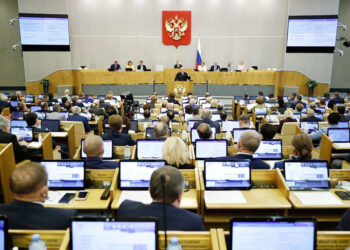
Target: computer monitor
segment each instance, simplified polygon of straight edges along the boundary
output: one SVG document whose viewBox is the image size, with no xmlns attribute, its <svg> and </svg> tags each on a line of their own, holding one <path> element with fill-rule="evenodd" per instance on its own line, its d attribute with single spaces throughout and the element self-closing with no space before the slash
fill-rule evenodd
<svg viewBox="0 0 350 250">
<path fill-rule="evenodd" d="M 336 143 L 337 142 L 349 142 L 350 140 L 350 130 L 347 128 L 328 128 L 327 134 L 331 141 Z"/>
<path fill-rule="evenodd" d="M 259 147 L 255 153 L 253 154 L 253 158 L 256 158 L 266 160 L 280 160 L 283 158 L 282 147 L 282 140 L 262 140 L 260 143 Z"/>
<path fill-rule="evenodd" d="M 10 133 L 16 135 L 18 141 L 27 141 L 29 142 L 33 140 L 33 133 L 32 128 L 24 127 L 11 127 L 11 129 Z"/>
<path fill-rule="evenodd" d="M 10 125 L 10 127 L 28 127 L 28 125 L 26 121 L 24 120 L 11 120 Z"/>
<path fill-rule="evenodd" d="M 232 131 L 232 135 L 234 142 L 234 143 L 238 143 L 240 136 L 245 132 L 249 130 L 248 128 L 240 128 L 238 129 L 233 129 Z"/>
<path fill-rule="evenodd" d="M 86 188 L 84 183 L 85 177 L 85 162 L 80 160 L 71 160 L 67 161 L 63 160 L 44 160 L 46 161 L 41 161 L 41 165 L 44 166 L 48 175 L 48 186 L 50 190 L 78 190 Z"/>
<path fill-rule="evenodd" d="M 239 121 L 225 120 L 227 121 L 222 121 L 222 131 L 226 132 L 229 131 L 231 132 L 233 129 L 238 128 L 239 128 Z"/>
<path fill-rule="evenodd" d="M 24 117 L 24 112 L 22 111 L 13 111 L 12 114 L 12 119 L 23 119 Z"/>
<path fill-rule="evenodd" d="M 43 120 L 46 119 L 46 112 L 35 112 L 37 115 L 39 120 Z"/>
<path fill-rule="evenodd" d="M 341 121 L 338 123 L 338 127 L 341 128 L 349 128 L 349 121 Z"/>
<path fill-rule="evenodd" d="M 143 140 L 137 140 L 137 144 L 136 151 L 137 159 L 162 159 L 163 157 L 163 149 L 165 141 L 166 140 L 147 140 L 141 139 Z"/>
<path fill-rule="evenodd" d="M 149 218 L 127 219 L 127 220 L 102 217 L 94 217 L 90 218 L 82 217 L 77 217 L 72 219 L 70 233 L 71 231 L 71 249 L 74 250 L 87 249 L 91 250 L 112 249 L 121 249 L 152 250 L 158 249 L 158 228 L 156 218 Z"/>
<path fill-rule="evenodd" d="M 199 139 L 200 139 L 198 132 L 196 128 L 192 128 L 191 131 L 191 141 L 192 143 Z M 212 133 L 212 137 L 209 139 L 215 140 L 216 136 L 216 130 L 215 128 L 211 128 Z"/>
<path fill-rule="evenodd" d="M 10 101 L 11 106 L 17 108 L 18 106 L 18 101 Z"/>
<path fill-rule="evenodd" d="M 32 96 L 26 96 L 25 99 L 25 103 L 34 103 L 34 97 Z"/>
<path fill-rule="evenodd" d="M 159 168 L 165 166 L 165 160 L 145 160 L 141 161 L 133 160 L 121 160 L 120 163 L 118 181 L 118 188 L 121 190 L 148 190 L 149 186 L 150 179 L 153 172 Z"/>
<path fill-rule="evenodd" d="M 301 119 L 301 113 L 293 113 L 293 119 L 294 119 L 298 121 Z"/>
<path fill-rule="evenodd" d="M 203 109 L 208 109 L 212 106 L 211 105 L 210 103 L 204 103 L 202 104 L 201 105 L 202 109 L 205 110 Z"/>
<path fill-rule="evenodd" d="M 9 249 L 10 241 L 8 233 L 8 221 L 6 216 L 2 215 L 0 215 L 0 250 L 5 250 Z"/>
<path fill-rule="evenodd" d="M 188 120 L 187 125 L 187 131 L 190 132 L 196 122 L 201 121 L 199 120 Z"/>
<path fill-rule="evenodd" d="M 267 114 L 267 109 L 265 108 L 255 108 L 254 110 L 256 114 L 256 115 L 263 116 Z"/>
<path fill-rule="evenodd" d="M 316 250 L 316 222 L 312 219 L 311 219 L 280 217 L 262 217 L 252 218 L 246 217 L 244 218 L 233 218 L 230 223 L 230 241 L 232 250 L 254 250 L 258 249 L 281 250 L 293 250 L 297 249 L 310 250 Z"/>
<path fill-rule="evenodd" d="M 39 111 L 41 110 L 41 106 L 31 106 L 30 108 L 30 112 L 34 112 Z"/>
<path fill-rule="evenodd" d="M 159 124 L 159 120 L 153 120 L 152 123 L 151 127 L 152 125 L 152 129 L 158 122 Z"/>
<path fill-rule="evenodd" d="M 249 160 L 244 161 L 231 161 L 209 160 L 205 160 L 204 165 L 204 178 L 205 190 L 221 190 L 246 189 L 250 189 L 251 185 L 251 175 L 250 164 Z"/>
<path fill-rule="evenodd" d="M 103 140 L 103 144 L 104 152 L 102 158 L 105 159 L 112 159 L 113 157 L 113 145 L 112 140 Z M 84 143 L 85 139 L 82 139 L 81 142 L 81 158 L 87 158 L 87 156 L 83 150 L 84 148 Z"/>
<path fill-rule="evenodd" d="M 47 129 L 51 132 L 59 132 L 60 130 L 60 120 L 41 120 L 41 128 L 46 129 Z"/>
<path fill-rule="evenodd" d="M 322 113 L 315 113 L 315 115 L 313 115 L 321 121 L 325 120 L 324 119 L 324 117 Z"/>
<path fill-rule="evenodd" d="M 195 155 L 196 159 L 201 160 L 209 158 L 226 157 L 227 155 L 227 141 L 225 140 L 196 140 L 195 143 Z"/>
<path fill-rule="evenodd" d="M 300 126 L 302 131 L 309 133 L 311 133 L 319 130 L 319 126 L 318 122 L 300 122 Z"/>
<path fill-rule="evenodd" d="M 138 121 L 136 120 L 131 120 L 129 121 L 130 123 L 130 130 L 137 132 L 138 132 Z"/>
<path fill-rule="evenodd" d="M 90 121 L 92 116 L 91 113 L 85 112 L 81 112 L 80 115 L 84 117 L 85 117 Z"/>
<path fill-rule="evenodd" d="M 330 187 L 328 167 L 328 161 L 284 161 L 284 169 L 285 179 L 287 184 L 291 190 L 312 190 L 329 189 Z"/>
</svg>

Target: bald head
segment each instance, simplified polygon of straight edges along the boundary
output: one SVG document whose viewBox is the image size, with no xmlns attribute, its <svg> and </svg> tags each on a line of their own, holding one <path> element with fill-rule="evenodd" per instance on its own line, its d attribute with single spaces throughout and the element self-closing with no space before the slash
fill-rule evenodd
<svg viewBox="0 0 350 250">
<path fill-rule="evenodd" d="M 162 122 L 158 122 L 155 126 L 154 129 L 154 134 L 156 138 L 167 138 L 168 136 L 168 125 L 166 123 Z"/>
<path fill-rule="evenodd" d="M 200 139 L 210 139 L 212 135 L 211 127 L 206 123 L 202 123 L 197 127 L 197 131 Z"/>
<path fill-rule="evenodd" d="M 307 112 L 307 117 L 313 117 L 315 114 L 314 110 L 310 109 L 308 109 Z"/>
<path fill-rule="evenodd" d="M 207 110 L 203 110 L 201 114 L 201 118 L 202 120 L 207 119 L 211 120 L 212 118 L 212 112 L 210 110 L 206 109 Z"/>
<path fill-rule="evenodd" d="M 88 135 L 84 141 L 83 151 L 87 156 L 88 157 L 102 157 L 104 151 L 102 138 L 99 136 L 94 135 L 90 134 L 91 135 Z"/>
<path fill-rule="evenodd" d="M 247 131 L 243 133 L 240 137 L 238 144 L 238 152 L 243 152 L 247 153 L 252 154 L 257 150 L 260 144 L 261 138 L 259 134 L 254 130 L 247 130 Z"/>
<path fill-rule="evenodd" d="M 162 115 L 164 116 L 161 116 L 159 120 L 161 120 L 159 121 L 166 123 L 169 127 L 170 120 L 168 116 L 166 115 Z"/>
</svg>

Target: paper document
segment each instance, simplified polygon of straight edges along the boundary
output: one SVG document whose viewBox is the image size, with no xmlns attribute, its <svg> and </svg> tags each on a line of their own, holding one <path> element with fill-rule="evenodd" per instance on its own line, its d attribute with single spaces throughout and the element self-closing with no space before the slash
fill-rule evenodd
<svg viewBox="0 0 350 250">
<path fill-rule="evenodd" d="M 327 192 L 318 192 L 313 191 L 309 192 L 294 192 L 294 193 L 299 200 L 305 205 L 340 205 L 344 203 L 332 194 L 333 193 Z"/>
<path fill-rule="evenodd" d="M 247 202 L 242 192 L 240 191 L 234 191 L 230 190 L 226 191 L 227 190 L 223 191 L 205 191 L 204 196 L 205 202 L 208 203 L 219 203 L 223 204 L 236 203 L 247 203 Z"/>
<path fill-rule="evenodd" d="M 28 144 L 28 148 L 31 148 L 36 149 L 41 148 L 42 144 L 42 142 L 31 142 Z"/>
<path fill-rule="evenodd" d="M 127 199 L 130 200 L 141 202 L 145 204 L 150 204 L 152 201 L 149 191 L 122 191 L 119 201 L 119 205 L 125 200 Z"/>
<path fill-rule="evenodd" d="M 54 137 L 67 137 L 67 132 L 51 132 L 51 136 Z"/>
</svg>

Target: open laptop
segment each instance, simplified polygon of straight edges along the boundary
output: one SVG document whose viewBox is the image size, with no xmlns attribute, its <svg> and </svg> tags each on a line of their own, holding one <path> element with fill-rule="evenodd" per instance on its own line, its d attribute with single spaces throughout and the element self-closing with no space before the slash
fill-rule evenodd
<svg viewBox="0 0 350 250">
<path fill-rule="evenodd" d="M 28 96 L 28 94 L 25 98 L 25 103 L 34 103 L 34 96 Z"/>
<path fill-rule="evenodd" d="M 226 121 L 222 121 L 222 131 L 225 132 L 230 131 L 230 133 L 233 129 L 238 128 L 239 128 L 239 121 L 227 120 Z"/>
<path fill-rule="evenodd" d="M 41 106 L 31 106 L 30 108 L 30 112 L 34 112 L 39 111 L 41 110 Z"/>
<path fill-rule="evenodd" d="M 232 218 L 230 222 L 230 241 L 232 250 L 254 250 L 258 249 L 281 250 L 294 250 L 298 249 L 309 250 L 315 250 L 317 241 L 316 238 L 316 223 L 314 219 L 293 218 L 285 217 L 246 217 L 242 218 Z"/>
<path fill-rule="evenodd" d="M 35 112 L 37 115 L 39 120 L 43 120 L 46 119 L 46 112 Z"/>
<path fill-rule="evenodd" d="M 197 160 L 203 160 L 209 158 L 227 157 L 227 141 L 225 140 L 212 140 L 208 139 L 210 140 L 196 140 L 195 143 L 195 156 Z"/>
<path fill-rule="evenodd" d="M 60 120 L 46 120 L 46 119 L 41 121 L 41 128 L 43 129 L 47 129 L 51 132 L 60 132 Z"/>
<path fill-rule="evenodd" d="M 313 115 L 321 121 L 324 121 L 324 117 L 322 113 L 316 113 Z"/>
<path fill-rule="evenodd" d="M 235 161 L 206 160 L 205 159 L 204 166 L 204 180 L 205 190 L 245 190 L 250 189 L 251 185 L 251 173 L 250 164 L 249 160 Z"/>
<path fill-rule="evenodd" d="M 319 126 L 318 122 L 300 122 L 300 126 L 302 131 L 309 133 L 311 133 L 319 130 Z"/>
<path fill-rule="evenodd" d="M 199 136 L 198 133 L 198 132 L 196 128 L 192 128 L 191 131 L 191 141 L 192 143 L 201 138 Z M 212 138 L 209 139 L 215 140 L 216 136 L 216 130 L 215 128 L 211 128 L 212 134 Z"/>
<path fill-rule="evenodd" d="M 162 159 L 163 157 L 163 149 L 165 141 L 166 140 L 148 139 L 143 139 L 141 140 L 137 140 L 136 155 L 138 160 L 139 159 Z"/>
<path fill-rule="evenodd" d="M 248 128 L 239 128 L 237 129 L 233 129 L 232 131 L 232 135 L 234 142 L 234 143 L 238 143 L 240 136 L 245 132 L 249 130 Z"/>
<path fill-rule="evenodd" d="M 326 190 L 330 188 L 329 174 L 328 167 L 328 161 L 284 161 L 284 173 L 286 182 L 290 189 L 291 190 L 296 190 L 300 191 L 307 190 Z"/>
<path fill-rule="evenodd" d="M 331 141 L 335 143 L 344 142 L 349 142 L 350 140 L 350 130 L 347 128 L 328 128 L 327 134 Z"/>
<path fill-rule="evenodd" d="M 136 120 L 131 120 L 129 121 L 130 123 L 130 130 L 137 132 L 138 132 L 138 121 Z"/>
<path fill-rule="evenodd" d="M 10 242 L 10 240 L 8 232 L 8 221 L 6 216 L 2 215 L 0 215 L 0 250 L 6 250 L 11 248 L 9 248 Z"/>
<path fill-rule="evenodd" d="M 10 125 L 10 127 L 28 127 L 28 125 L 26 121 L 24 120 L 11 120 Z"/>
<path fill-rule="evenodd" d="M 17 108 L 18 106 L 18 101 L 10 101 L 11 106 Z"/>
<path fill-rule="evenodd" d="M 22 127 L 11 127 L 10 133 L 16 135 L 18 141 L 24 141 L 31 142 L 33 139 L 33 133 L 32 128 Z"/>
<path fill-rule="evenodd" d="M 196 122 L 201 121 L 199 120 L 188 120 L 187 125 L 187 131 L 190 132 Z"/>
<path fill-rule="evenodd" d="M 113 147 L 112 140 L 103 140 L 103 144 L 104 152 L 102 158 L 105 159 L 112 159 L 113 157 Z M 87 156 L 83 150 L 84 148 L 84 143 L 85 139 L 82 139 L 81 142 L 81 158 L 87 158 Z"/>
<path fill-rule="evenodd" d="M 263 116 L 267 114 L 267 109 L 265 108 L 255 108 L 254 110 L 256 114 L 256 115 Z"/>
<path fill-rule="evenodd" d="M 295 120 L 299 121 L 301 120 L 301 113 L 293 113 L 293 119 L 297 119 Z"/>
<path fill-rule="evenodd" d="M 259 147 L 255 153 L 253 154 L 253 158 L 258 158 L 264 160 L 280 160 L 283 158 L 282 145 L 282 140 L 262 140 L 260 143 Z"/>
<path fill-rule="evenodd" d="M 70 244 L 70 249 L 74 250 L 87 249 L 91 250 L 114 249 L 119 249 L 154 250 L 158 249 L 158 227 L 156 218 L 118 219 L 98 216 L 100 217 L 74 217 L 71 222 L 71 226 L 70 230 L 71 236 Z"/>
<path fill-rule="evenodd" d="M 349 121 L 341 121 L 338 123 L 338 127 L 341 128 L 349 128 Z"/>
<path fill-rule="evenodd" d="M 212 119 L 210 120 L 215 121 L 220 121 L 221 120 L 220 115 L 219 113 L 212 113 Z"/>
<path fill-rule="evenodd" d="M 24 112 L 22 111 L 13 111 L 12 114 L 12 119 L 23 119 L 24 117 Z"/>
</svg>

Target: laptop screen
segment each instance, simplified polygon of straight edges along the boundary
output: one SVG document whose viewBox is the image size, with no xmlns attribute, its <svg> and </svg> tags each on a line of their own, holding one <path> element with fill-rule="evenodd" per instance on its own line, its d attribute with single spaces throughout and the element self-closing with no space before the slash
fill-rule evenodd
<svg viewBox="0 0 350 250">
<path fill-rule="evenodd" d="M 328 128 L 328 133 L 327 131 L 328 136 L 332 142 L 349 142 L 350 140 L 350 134 L 349 132 L 350 130 L 346 128 Z"/>
<path fill-rule="evenodd" d="M 196 159 L 204 159 L 209 158 L 226 157 L 227 155 L 227 141 L 225 140 L 196 140 L 195 143 L 195 155 Z"/>
<path fill-rule="evenodd" d="M 34 103 L 34 97 L 32 96 L 26 96 L 25 99 L 25 103 Z"/>
<path fill-rule="evenodd" d="M 324 117 L 322 113 L 315 113 L 314 116 L 319 119 L 321 120 L 319 121 L 323 121 L 324 119 Z"/>
<path fill-rule="evenodd" d="M 300 122 L 301 129 L 305 132 L 311 133 L 317 131 L 318 131 L 319 127 L 319 126 L 318 122 Z"/>
<path fill-rule="evenodd" d="M 199 134 L 198 136 L 198 132 L 196 128 L 192 128 L 191 131 L 191 142 L 195 142 L 195 141 L 200 139 Z M 216 130 L 215 128 L 211 128 L 212 133 L 212 137 L 209 139 L 213 139 L 213 141 L 216 137 Z"/>
<path fill-rule="evenodd" d="M 159 168 L 165 165 L 165 161 L 120 161 L 119 179 L 118 186 L 120 190 L 131 189 L 143 189 L 147 190 L 149 188 L 149 184 L 152 173 Z"/>
<path fill-rule="evenodd" d="M 16 107 L 18 107 L 18 101 L 10 101 L 11 106 Z"/>
<path fill-rule="evenodd" d="M 22 111 L 13 111 L 12 114 L 12 119 L 19 119 L 24 117 L 24 112 Z"/>
<path fill-rule="evenodd" d="M 314 250 L 316 243 L 316 232 L 315 223 L 312 221 L 301 221 L 284 219 L 267 221 L 269 220 L 257 219 L 255 222 L 254 219 L 244 221 L 243 219 L 231 220 L 231 250 L 254 250 L 258 249 L 281 250 L 293 250 L 297 249 L 310 250 Z"/>
<path fill-rule="evenodd" d="M 4 216 L 0 216 L 0 250 L 5 250 L 10 248 L 7 247 L 8 243 L 8 240 L 6 239 L 7 235 L 7 221 L 5 217 Z"/>
<path fill-rule="evenodd" d="M 46 119 L 46 113 L 44 112 L 35 112 L 37 115 L 39 120 L 43 120 Z"/>
<path fill-rule="evenodd" d="M 257 116 L 258 115 L 266 115 L 267 113 L 267 109 L 265 108 L 256 108 L 254 109 Z"/>
<path fill-rule="evenodd" d="M 227 131 L 231 131 L 235 128 L 239 128 L 239 121 L 222 121 L 222 129 L 225 133 Z"/>
<path fill-rule="evenodd" d="M 250 174 L 250 162 L 248 161 L 205 161 L 204 175 L 205 181 L 205 189 L 245 189 L 250 188 L 251 181 Z"/>
<path fill-rule="evenodd" d="M 234 143 L 238 143 L 240 136 L 249 129 L 245 128 L 241 129 L 233 129 L 232 134 L 234 141 Z"/>
<path fill-rule="evenodd" d="M 189 120 L 187 123 L 187 131 L 190 132 L 196 122 L 200 121 L 198 120 Z"/>
<path fill-rule="evenodd" d="M 349 128 L 349 121 L 341 121 L 338 123 L 338 127 L 341 128 Z"/>
<path fill-rule="evenodd" d="M 210 120 L 215 121 L 220 121 L 221 120 L 220 115 L 221 114 L 214 114 L 213 112 L 212 117 L 212 119 Z"/>
<path fill-rule="evenodd" d="M 136 113 L 135 112 L 134 117 L 135 120 L 139 120 L 144 119 L 143 113 Z"/>
<path fill-rule="evenodd" d="M 33 135 L 32 128 L 22 127 L 11 127 L 11 134 L 17 135 L 16 136 L 18 141 L 32 141 L 33 137 Z"/>
<path fill-rule="evenodd" d="M 26 127 L 28 126 L 26 121 L 24 120 L 11 120 L 10 125 L 10 127 Z"/>
<path fill-rule="evenodd" d="M 30 112 L 34 112 L 39 111 L 41 110 L 41 106 L 31 106 L 30 108 Z"/>
<path fill-rule="evenodd" d="M 286 182 L 291 189 L 304 189 L 321 188 L 328 189 L 330 184 L 329 185 L 328 162 L 326 161 L 312 161 L 306 162 L 288 161 L 284 161 L 285 176 Z"/>
<path fill-rule="evenodd" d="M 165 141 L 166 140 L 137 140 L 137 159 L 162 159 L 163 157 L 163 149 Z"/>
<path fill-rule="evenodd" d="M 257 158 L 267 160 L 280 160 L 283 158 L 282 149 L 282 140 L 262 140 L 260 144 L 258 150 L 253 154 L 253 158 Z"/>
<path fill-rule="evenodd" d="M 60 121 L 58 120 L 42 120 L 41 123 L 41 128 L 46 129 L 47 129 L 51 132 L 59 132 L 60 130 Z"/>
<path fill-rule="evenodd" d="M 299 121 L 301 118 L 301 114 L 299 113 L 293 113 L 293 119 L 295 119 Z"/>
<path fill-rule="evenodd" d="M 158 234 L 156 221 L 144 221 L 140 220 L 136 221 L 117 221 L 111 220 L 101 221 L 91 220 L 89 221 L 73 220 L 71 227 L 71 242 L 72 250 L 85 249 L 93 250 L 112 249 L 157 250 Z"/>
<path fill-rule="evenodd" d="M 50 190 L 59 189 L 72 189 L 70 190 L 84 189 L 85 185 L 84 186 L 85 172 L 85 165 L 84 161 L 61 161 L 41 161 L 41 165 L 45 167 L 48 175 L 48 186 Z"/>
<path fill-rule="evenodd" d="M 130 123 L 130 130 L 137 132 L 138 130 L 138 121 L 136 120 L 131 120 L 129 121 Z"/>
<path fill-rule="evenodd" d="M 113 153 L 113 149 L 112 140 L 103 140 L 103 144 L 104 152 L 102 158 L 107 159 L 112 159 Z M 87 158 L 87 156 L 83 150 L 84 146 L 84 139 L 82 139 L 81 142 L 81 158 Z"/>
</svg>

